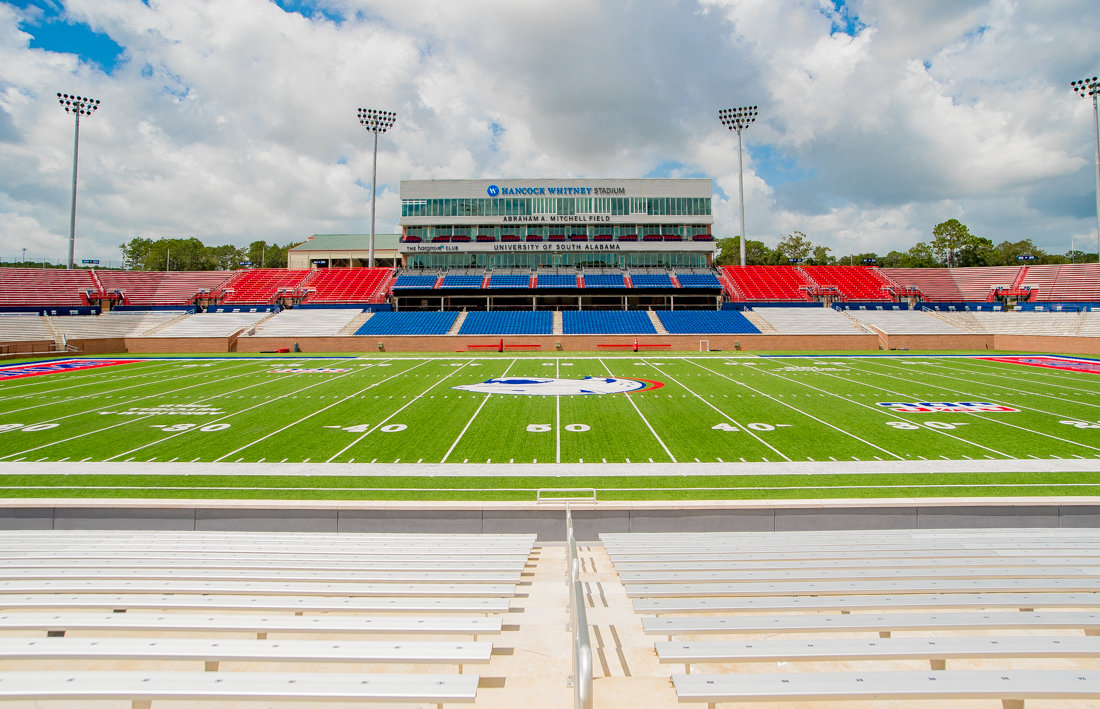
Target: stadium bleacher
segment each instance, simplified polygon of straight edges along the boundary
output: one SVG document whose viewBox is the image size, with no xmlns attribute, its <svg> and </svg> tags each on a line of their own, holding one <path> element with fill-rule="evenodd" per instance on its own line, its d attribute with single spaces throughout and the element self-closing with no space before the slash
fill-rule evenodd
<svg viewBox="0 0 1100 709">
<path fill-rule="evenodd" d="M 443 311 L 419 312 L 377 312 L 359 328 L 355 334 L 372 336 L 381 335 L 445 335 L 453 325 L 459 313 Z"/>
<path fill-rule="evenodd" d="M 723 287 L 717 277 L 712 273 L 677 273 L 676 277 L 681 287 L 686 289 L 691 288 L 720 290 Z"/>
<path fill-rule="evenodd" d="M 849 310 L 845 312 L 863 322 L 874 326 L 889 334 L 944 334 L 957 335 L 966 332 L 924 311 L 884 310 L 869 310 Z"/>
<path fill-rule="evenodd" d="M 589 310 L 587 311 L 563 311 L 563 334 L 656 334 L 656 330 L 647 313 L 642 311 L 605 311 Z"/>
<path fill-rule="evenodd" d="M 863 301 L 889 301 L 893 299 L 887 288 L 889 284 L 876 268 L 834 266 L 807 266 L 802 269 L 815 283 L 826 289 L 834 287 L 848 300 Z"/>
<path fill-rule="evenodd" d="M 962 302 L 964 298 L 949 270 L 945 269 L 903 268 L 881 268 L 880 271 L 889 279 L 903 289 L 917 289 L 922 300 L 933 302 Z"/>
<path fill-rule="evenodd" d="M 719 311 L 689 310 L 687 311 L 658 311 L 657 315 L 665 329 L 671 334 L 759 334 L 759 329 L 754 325 L 739 311 L 727 310 Z"/>
<path fill-rule="evenodd" d="M 0 268 L 0 306 L 16 306 L 39 307 L 88 305 L 87 294 L 99 290 L 89 271 L 81 269 L 67 270 L 61 269 L 7 268 Z"/>
<path fill-rule="evenodd" d="M 299 285 L 312 273 L 309 269 L 252 269 L 237 272 L 219 291 L 225 296 L 219 301 L 223 304 L 271 304 L 281 295 L 292 295 L 296 293 Z"/>
<path fill-rule="evenodd" d="M 213 294 L 235 275 L 234 271 L 187 271 L 153 272 L 104 270 L 96 273 L 106 295 L 121 294 L 121 304 L 129 306 L 161 306 L 190 305 L 198 294 Z"/>
<path fill-rule="evenodd" d="M 443 279 L 439 287 L 442 289 L 481 289 L 484 278 L 480 275 L 446 275 Z"/>
<path fill-rule="evenodd" d="M 577 279 L 576 275 L 570 274 L 539 274 L 537 277 L 537 288 L 565 288 L 572 289 L 577 287 Z"/>
<path fill-rule="evenodd" d="M 661 288 L 670 289 L 674 287 L 670 277 L 667 273 L 639 273 L 631 271 L 630 276 L 633 288 L 637 289 L 646 288 Z"/>
<path fill-rule="evenodd" d="M 354 308 L 323 309 L 319 308 L 302 308 L 282 311 L 260 324 L 256 329 L 255 336 L 262 337 L 284 336 L 289 337 L 332 336 L 337 334 L 357 317 L 361 315 L 362 311 Z"/>
<path fill-rule="evenodd" d="M 301 286 L 308 294 L 305 303 L 345 303 L 352 304 L 381 302 L 381 290 L 393 273 L 393 269 L 383 268 L 326 268 L 314 270 Z"/>
<path fill-rule="evenodd" d="M 438 279 L 437 275 L 409 275 L 401 274 L 395 280 L 393 286 L 393 290 L 413 289 L 421 290 L 434 288 L 435 284 Z"/>
<path fill-rule="evenodd" d="M 1037 300 L 1100 302 L 1100 264 L 1080 264 L 1060 267 L 1053 287 L 1046 295 L 1040 290 Z M 1030 285 L 1025 277 L 1023 284 Z"/>
<path fill-rule="evenodd" d="M 732 283 L 737 291 L 729 294 L 731 300 L 740 301 L 806 301 L 811 300 L 807 290 L 811 285 L 798 268 L 789 266 L 725 266 L 720 269 Z"/>
<path fill-rule="evenodd" d="M 779 334 L 860 334 L 858 327 L 844 315 L 830 308 L 818 307 L 778 307 L 755 307 L 752 311 L 774 327 Z"/>
<path fill-rule="evenodd" d="M 494 311 L 490 312 L 469 312 L 458 331 L 462 335 L 549 335 L 553 333 L 553 314 L 546 311 Z"/>
<path fill-rule="evenodd" d="M 1075 330 L 1077 324 L 1084 321 L 1090 314 L 1047 312 L 1033 312 L 1009 311 L 1000 313 L 986 312 L 974 312 L 970 314 L 986 332 L 994 334 L 1061 336 L 1073 336 L 1078 334 Z"/>
<path fill-rule="evenodd" d="M 170 325 L 149 336 L 160 338 L 176 338 L 229 337 L 241 330 L 247 329 L 261 320 L 270 316 L 269 312 L 241 312 L 239 313 L 204 313 L 192 315 Z"/>
<path fill-rule="evenodd" d="M 585 289 L 608 288 L 613 288 L 617 289 L 626 288 L 626 284 L 621 273 L 608 274 L 598 273 L 585 273 L 584 277 Z"/>
<path fill-rule="evenodd" d="M 530 275 L 526 274 L 494 274 L 490 276 L 489 289 L 525 289 L 529 288 L 530 282 Z"/>
<path fill-rule="evenodd" d="M 167 323 L 185 314 L 185 310 L 165 310 L 160 309 L 153 311 L 110 311 L 98 316 L 80 316 L 55 319 L 54 326 L 69 339 L 86 339 L 132 337 L 141 337 L 151 330 Z"/>
<path fill-rule="evenodd" d="M 45 319 L 35 314 L 27 313 L 5 313 L 0 315 L 0 342 L 54 341 L 55 337 L 53 333 L 47 328 Z"/>
<path fill-rule="evenodd" d="M 994 289 L 999 288 L 1010 289 L 1022 267 L 975 267 L 973 268 L 951 268 L 949 272 L 963 296 L 963 300 L 973 302 L 987 302 L 991 300 Z"/>
</svg>

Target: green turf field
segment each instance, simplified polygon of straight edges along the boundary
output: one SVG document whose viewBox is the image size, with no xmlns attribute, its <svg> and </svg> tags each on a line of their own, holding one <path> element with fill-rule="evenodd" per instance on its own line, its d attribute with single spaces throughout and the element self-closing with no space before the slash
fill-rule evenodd
<svg viewBox="0 0 1100 709">
<path fill-rule="evenodd" d="M 554 463 L 591 463 L 592 477 L 570 479 L 568 484 L 602 487 L 601 499 L 652 497 L 781 497 L 973 494 L 1094 494 L 1100 474 L 962 475 L 820 476 L 811 481 L 792 481 L 789 476 L 741 476 L 733 465 L 728 475 L 599 477 L 603 463 L 979 460 L 1100 458 L 1100 376 L 1088 371 L 1070 371 L 960 356 L 825 355 L 768 357 L 640 354 L 606 356 L 369 357 L 252 359 L 247 357 L 145 359 L 117 365 L 0 381 L 0 461 L 414 463 L 545 464 L 547 478 L 479 477 L 477 469 L 460 478 L 314 476 L 307 478 L 189 476 L 185 479 L 81 475 L 76 466 L 61 486 L 55 477 L 0 475 L 0 495 L 193 496 L 263 496 L 455 499 L 528 499 L 533 488 L 554 485 Z M 587 377 L 640 388 L 630 393 L 517 395 L 455 389 L 501 378 L 524 380 L 536 392 L 542 379 L 581 380 Z M 897 411 L 880 403 L 989 403 L 1013 411 Z"/>
</svg>

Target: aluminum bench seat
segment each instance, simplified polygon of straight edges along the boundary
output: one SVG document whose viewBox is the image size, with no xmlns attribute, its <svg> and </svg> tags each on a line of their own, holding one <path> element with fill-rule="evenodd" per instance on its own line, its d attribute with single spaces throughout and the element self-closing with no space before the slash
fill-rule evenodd
<svg viewBox="0 0 1100 709">
<path fill-rule="evenodd" d="M 854 543 L 829 545 L 817 544 L 811 539 L 803 539 L 780 544 L 772 544 L 749 540 L 742 544 L 714 541 L 703 544 L 664 544 L 656 540 L 650 543 L 626 546 L 605 545 L 605 549 L 613 557 L 629 554 L 728 553 L 739 548 L 759 553 L 767 551 L 788 552 L 801 547 L 802 552 L 828 552 L 853 550 L 869 553 L 877 553 L 907 551 L 935 551 L 968 550 L 973 552 L 1011 549 L 1044 552 L 1050 550 L 1100 550 L 1100 542 L 1029 542 L 1025 540 L 1008 540 L 994 544 L 913 544 L 887 543 L 864 544 Z"/>
<path fill-rule="evenodd" d="M 1023 707 L 1023 699 L 1094 699 L 1100 697 L 1100 670 L 1069 671 L 1059 670 L 999 670 L 993 671 L 922 672 L 759 673 L 728 675 L 672 675 L 679 703 L 706 703 L 712 707 L 719 702 L 808 701 L 913 700 L 924 699 L 947 700 L 972 700 L 983 699 L 1002 700 L 1004 707 Z"/>
<path fill-rule="evenodd" d="M 279 569 L 313 571 L 337 570 L 342 571 L 404 571 L 408 570 L 431 571 L 458 571 L 505 572 L 522 570 L 528 560 L 528 556 L 504 557 L 464 558 L 456 560 L 445 554 L 433 557 L 403 557 L 327 558 L 322 555 L 310 555 L 294 558 L 284 558 L 242 554 L 220 555 L 172 554 L 80 554 L 69 556 L 37 556 L 7 555 L 0 550 L 0 563 L 5 568 L 47 569 L 52 568 L 189 568 Z"/>
<path fill-rule="evenodd" d="M 635 612 L 649 614 L 678 613 L 761 612 L 796 611 L 863 610 L 979 608 L 1100 608 L 1100 594 L 1092 593 L 951 593 L 947 594 L 903 594 L 812 596 L 778 596 L 707 598 L 641 598 L 632 600 Z"/>
<path fill-rule="evenodd" d="M 1099 554 L 1096 549 L 1055 549 L 1038 552 L 1024 549 L 963 550 L 959 549 L 940 549 L 920 550 L 908 549 L 867 552 L 838 550 L 834 551 L 808 550 L 746 551 L 742 552 L 726 549 L 703 553 L 695 551 L 675 552 L 662 551 L 658 552 L 635 551 L 619 554 L 608 552 L 614 564 L 642 563 L 647 564 L 672 563 L 719 563 L 728 562 L 745 563 L 837 561 L 855 561 L 864 562 L 900 560 L 949 560 L 977 559 L 1032 560 L 1047 557 L 1093 559 Z"/>
<path fill-rule="evenodd" d="M 507 598 L 369 597 L 281 596 L 207 595 L 178 593 L 166 594 L 109 594 L 105 593 L 77 594 L 52 594 L 0 594 L 0 609 L 36 609 L 103 608 L 117 610 L 139 609 L 180 610 L 266 611 L 321 612 L 343 611 L 348 612 L 453 612 L 508 613 L 511 600 Z"/>
<path fill-rule="evenodd" d="M 348 583 L 249 581 L 156 580 L 63 579 L 59 580 L 30 580 L 0 581 L 0 593 L 173 593 L 275 595 L 365 596 L 442 597 L 512 597 L 515 593 L 515 584 L 448 584 Z"/>
<path fill-rule="evenodd" d="M 1093 633 L 1100 631 L 1100 612 L 1001 612 L 948 612 L 903 614 L 879 613 L 782 615 L 776 616 L 744 615 L 736 616 L 678 617 L 642 618 L 645 634 L 659 635 L 748 634 L 854 632 L 945 631 L 1000 629 L 1078 629 Z M 0 628 L 7 628 L 5 619 L 0 616 Z"/>
<path fill-rule="evenodd" d="M 464 641 L 456 642 L 328 640 L 249 640 L 172 638 L 86 638 L 82 637 L 12 638 L 0 638 L 0 661 L 37 660 L 194 661 L 212 663 L 233 661 L 250 662 L 382 663 L 389 664 L 487 664 L 491 660 L 492 642 Z"/>
<path fill-rule="evenodd" d="M 1079 566 L 1048 567 L 1044 566 L 1002 568 L 998 567 L 964 566 L 933 568 L 805 569 L 786 569 L 753 571 L 736 569 L 680 571 L 618 571 L 622 584 L 700 584 L 724 582 L 739 583 L 770 581 L 812 581 L 855 580 L 864 581 L 941 579 L 946 580 L 969 579 L 1079 579 L 1100 578 L 1100 565 L 1091 567 Z M 0 579 L 8 578 L 0 569 Z"/>
<path fill-rule="evenodd" d="M 974 567 L 1004 569 L 1028 569 L 1058 567 L 1064 566 L 1096 569 L 1100 573 L 1100 555 L 1072 557 L 1016 557 L 976 558 L 968 556 L 934 557 L 904 559 L 872 558 L 777 560 L 764 560 L 760 561 L 736 559 L 722 560 L 677 560 L 617 562 L 613 565 L 619 574 L 648 572 L 654 574 L 688 571 L 763 571 L 865 569 L 946 569 L 953 570 L 957 567 Z M 7 561 L 4 565 L 9 568 L 25 566 L 20 561 Z"/>
<path fill-rule="evenodd" d="M 129 631 L 216 632 L 281 633 L 398 634 L 464 635 L 494 635 L 502 632 L 502 619 L 498 617 L 373 617 L 317 615 L 313 616 L 279 615 L 224 615 L 173 613 L 55 613 L 0 613 L 0 631 L 39 631 L 57 633 L 72 631 Z"/>
<path fill-rule="evenodd" d="M 254 570 L 234 568 L 181 567 L 163 568 L 132 567 L 120 568 L 87 567 L 65 568 L 13 568 L 7 564 L 0 564 L 0 583 L 11 580 L 103 579 L 140 581 L 158 580 L 265 581 L 283 581 L 341 583 L 378 583 L 517 584 L 521 581 L 520 571 L 460 571 L 456 570 L 434 571 L 384 571 L 350 570 L 312 571 L 296 569 L 290 570 Z"/>
<path fill-rule="evenodd" d="M 872 581 L 782 581 L 731 583 L 665 584 L 624 584 L 627 596 L 632 598 L 689 597 L 705 598 L 748 596 L 793 595 L 805 596 L 830 595 L 924 593 L 1058 592 L 1069 593 L 1080 593 L 1100 591 L 1100 577 L 1081 579 L 907 579 Z"/>
<path fill-rule="evenodd" d="M 445 553 L 450 556 L 512 556 L 529 554 L 529 548 L 503 545 L 495 549 L 487 546 L 449 545 L 445 543 L 399 544 L 362 544 L 342 549 L 340 545 L 329 544 L 301 545 L 289 543 L 280 545 L 260 542 L 236 544 L 206 544 L 160 543 L 139 541 L 129 544 L 101 543 L 85 544 L 72 543 L 43 545 L 44 544 L 24 545 L 9 544 L 0 540 L 7 552 L 33 552 L 54 551 L 71 553 L 124 552 L 136 551 L 147 552 L 174 552 L 235 553 L 250 552 L 283 555 L 321 554 L 336 555 L 361 555 L 369 553 L 383 553 L 393 555 L 406 554 Z"/>
<path fill-rule="evenodd" d="M 430 703 L 471 703 L 475 701 L 478 682 L 478 675 L 420 674 L 256 673 L 248 673 L 51 671 L 47 672 L 0 672 L 0 700 L 67 700 L 80 701 L 103 700 L 131 700 L 135 709 L 148 709 L 152 700 L 297 702 L 320 701 Z"/>
<path fill-rule="evenodd" d="M 729 662 L 871 661 L 1017 658 L 1094 658 L 1100 656 L 1100 637 L 1070 636 L 1021 636 L 1017 637 L 951 637 L 917 638 L 838 639 L 669 642 L 655 643 L 660 663 L 669 664 L 722 663 Z M 4 645 L 0 640 L 0 654 Z M 943 669 L 942 664 L 934 669 Z"/>
</svg>

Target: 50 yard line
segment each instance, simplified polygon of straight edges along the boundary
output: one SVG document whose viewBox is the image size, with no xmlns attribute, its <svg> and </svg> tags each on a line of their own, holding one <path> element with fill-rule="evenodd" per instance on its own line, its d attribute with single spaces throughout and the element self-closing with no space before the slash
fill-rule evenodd
<svg viewBox="0 0 1100 709">
<path fill-rule="evenodd" d="M 647 427 L 669 457 L 673 463 L 678 462 L 669 449 L 640 410 L 636 403 L 628 394 L 623 394 L 631 404 Z M 602 358 L 598 358 L 601 364 L 605 368 L 613 379 L 615 376 Z"/>
<path fill-rule="evenodd" d="M 461 440 L 468 429 L 492 395 L 490 392 L 483 400 L 453 443 L 440 461 L 441 464 L 446 462 L 449 456 Z M 516 362 L 514 358 L 500 378 L 506 377 L 507 373 Z M 560 447 L 559 449 L 559 463 L 560 461 Z"/>
</svg>

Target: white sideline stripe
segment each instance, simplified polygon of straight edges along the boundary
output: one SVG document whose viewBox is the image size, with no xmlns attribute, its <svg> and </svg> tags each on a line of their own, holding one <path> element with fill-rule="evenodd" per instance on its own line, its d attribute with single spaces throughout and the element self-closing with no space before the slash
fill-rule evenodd
<svg viewBox="0 0 1100 709">
<path fill-rule="evenodd" d="M 483 400 L 450 447 L 439 463 L 445 463 L 450 455 L 461 440 L 468 429 L 492 395 L 490 392 Z M 502 379 L 515 363 L 518 360 L 514 359 L 512 361 L 501 376 Z"/>
<path fill-rule="evenodd" d="M 326 460 L 325 463 L 331 462 L 338 457 L 355 446 L 366 437 L 384 425 L 402 411 L 416 402 L 429 392 L 448 378 L 466 367 L 469 362 L 466 362 L 459 367 L 453 369 L 418 395 L 414 396 L 408 403 L 399 408 L 375 426 L 361 435 L 345 447 Z"/>
<path fill-rule="evenodd" d="M 415 369 L 425 363 L 422 363 L 397 372 L 392 375 L 372 384 L 330 404 L 314 411 L 299 419 L 234 450 L 229 452 L 214 460 L 215 464 L 222 461 L 227 457 L 238 453 L 264 440 L 295 426 L 324 411 L 349 401 L 371 389 Z"/>
<path fill-rule="evenodd" d="M 448 612 L 507 613 L 510 606 L 509 598 L 373 597 L 293 596 L 232 595 L 218 594 L 207 595 L 171 593 L 167 594 L 134 593 L 116 594 L 79 593 L 75 594 L 0 594 L 0 608 L 11 609 L 38 608 L 88 608 L 176 610 L 275 611 L 417 612 Z"/>
<path fill-rule="evenodd" d="M 650 431 L 669 457 L 672 463 L 678 462 L 671 452 L 646 418 L 642 413 L 637 405 L 629 395 L 626 395 L 626 398 L 638 414 Z M 598 359 L 608 372 L 611 377 L 615 376 L 602 358 Z"/>
<path fill-rule="evenodd" d="M 11 700 L 125 700 L 136 698 L 147 700 L 310 701 L 368 701 L 442 703 L 475 702 L 479 677 L 474 675 L 412 674 L 342 674 L 322 672 L 291 673 L 211 672 L 153 672 L 57 671 L 53 672 L 0 672 L 0 699 Z"/>
<path fill-rule="evenodd" d="M 1100 451 L 1100 447 L 1092 446 L 1035 430 L 1027 429 L 1002 420 L 985 417 L 975 413 L 970 415 L 990 422 L 1073 445 L 1095 451 Z M 1080 419 L 1081 417 L 1058 414 L 1026 406 L 1017 402 L 1002 402 L 1004 405 L 1056 417 Z M 967 396 L 977 396 L 979 395 L 942 386 L 938 386 L 944 390 Z M 860 382 L 865 386 L 882 390 L 892 394 L 900 394 L 886 388 Z M 872 371 L 860 370 L 878 376 L 891 377 L 890 373 L 881 373 Z M 893 375 L 893 378 L 915 384 L 912 380 L 907 379 Z M 946 377 L 955 381 L 962 381 L 948 375 L 938 374 L 934 376 Z"/>
<path fill-rule="evenodd" d="M 792 383 L 798 384 L 835 398 L 879 413 L 895 421 L 909 422 L 894 413 L 887 410 L 883 407 L 875 407 L 846 398 L 837 393 L 815 387 L 807 383 L 784 377 L 766 369 L 757 369 L 760 371 Z M 974 446 L 1002 456 L 1006 459 L 1015 460 L 1013 457 L 1001 452 L 978 443 L 962 438 L 939 429 L 927 429 L 956 440 L 964 444 Z M 846 382 L 855 383 L 851 380 L 826 373 L 822 373 L 828 376 L 833 377 Z"/>
</svg>

